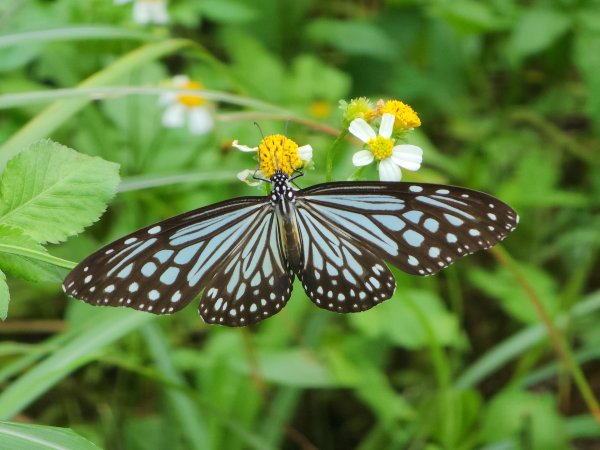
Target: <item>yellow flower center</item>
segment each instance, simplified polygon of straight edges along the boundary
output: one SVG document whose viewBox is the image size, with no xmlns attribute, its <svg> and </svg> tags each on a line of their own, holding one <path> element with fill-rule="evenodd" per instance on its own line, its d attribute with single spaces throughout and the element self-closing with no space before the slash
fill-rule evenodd
<svg viewBox="0 0 600 450">
<path fill-rule="evenodd" d="M 302 168 L 302 162 L 298 154 L 298 145 L 292 140 L 285 136 L 278 134 L 266 136 L 259 145 L 258 149 L 260 169 L 269 179 L 278 169 L 290 176 L 297 169 Z"/>
<path fill-rule="evenodd" d="M 384 103 L 379 109 L 379 114 L 382 115 L 388 113 L 395 115 L 394 129 L 407 130 L 419 127 L 421 122 L 416 112 L 409 105 L 397 100 L 391 100 Z"/>
<path fill-rule="evenodd" d="M 188 107 L 197 107 L 202 105 L 205 103 L 205 99 L 197 95 L 184 95 L 178 95 L 178 101 L 182 104 Z M 184 89 L 195 90 L 199 90 L 205 88 L 201 83 L 194 81 L 188 81 L 181 87 Z"/>
<path fill-rule="evenodd" d="M 310 114 L 314 117 L 322 119 L 329 117 L 331 115 L 332 107 L 330 103 L 323 101 L 313 101 L 310 105 Z"/>
<path fill-rule="evenodd" d="M 375 139 L 370 139 L 367 143 L 370 148 L 373 155 L 376 160 L 380 161 L 389 157 L 392 155 L 392 151 L 394 144 L 392 140 L 378 135 Z"/>
</svg>

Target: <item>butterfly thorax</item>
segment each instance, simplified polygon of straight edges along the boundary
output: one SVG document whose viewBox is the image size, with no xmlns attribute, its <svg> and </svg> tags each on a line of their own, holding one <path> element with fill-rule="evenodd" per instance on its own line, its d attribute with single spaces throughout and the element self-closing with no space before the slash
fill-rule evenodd
<svg viewBox="0 0 600 450">
<path fill-rule="evenodd" d="M 278 170 L 270 178 L 272 186 L 270 197 L 270 202 L 275 211 L 276 219 L 278 223 L 284 251 L 290 268 L 295 272 L 299 270 L 301 258 L 300 251 L 300 242 L 298 228 L 296 221 L 296 196 L 287 174 Z"/>
</svg>

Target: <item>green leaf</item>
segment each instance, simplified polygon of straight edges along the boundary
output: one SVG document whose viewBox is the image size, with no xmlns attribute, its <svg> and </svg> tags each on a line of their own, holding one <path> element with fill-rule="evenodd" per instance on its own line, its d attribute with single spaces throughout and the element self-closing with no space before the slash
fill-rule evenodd
<svg viewBox="0 0 600 450">
<path fill-rule="evenodd" d="M 43 281 L 56 282 L 62 280 L 62 272 L 56 266 L 21 255 L 6 252 L 4 246 L 8 246 L 42 253 L 47 255 L 47 250 L 41 245 L 37 243 L 21 229 L 16 227 L 0 223 L 0 269 L 16 277 L 29 281 Z"/>
<path fill-rule="evenodd" d="M 600 45 L 600 31 L 596 30 L 582 30 L 577 33 L 575 41 L 574 61 L 577 67 L 583 76 L 587 93 L 586 106 L 587 111 L 597 130 L 600 130 L 600 78 L 597 73 L 600 73 L 600 53 L 598 49 Z"/>
<path fill-rule="evenodd" d="M 64 333 L 70 337 L 43 360 L 28 368 L 24 374 L 5 386 L 0 394 L 0 418 L 10 418 L 21 411 L 61 380 L 88 362 L 93 361 L 104 348 L 129 333 L 156 317 L 150 314 L 141 314 L 137 311 L 108 309 L 101 310 L 97 309 L 86 320 L 72 326 L 77 328 Z"/>
<path fill-rule="evenodd" d="M 510 25 L 510 21 L 496 10 L 492 3 L 481 2 L 473 0 L 455 0 L 451 2 L 437 2 L 431 9 L 460 31 L 464 33 L 481 33 L 487 31 L 493 31 L 506 28 Z"/>
<path fill-rule="evenodd" d="M 0 320 L 6 320 L 8 312 L 8 307 L 10 300 L 10 295 L 5 275 L 1 270 L 0 273 Z"/>
<path fill-rule="evenodd" d="M 70 450 L 74 449 L 83 450 L 100 450 L 100 448 L 88 440 L 77 434 L 70 429 L 30 424 L 0 421 L 0 440 L 3 450 Z"/>
<path fill-rule="evenodd" d="M 513 56 L 518 60 L 545 50 L 561 37 L 569 28 L 571 23 L 570 17 L 563 12 L 555 10 L 542 8 L 528 10 L 521 18 L 514 29 L 510 42 L 509 47 L 512 51 Z"/>
<path fill-rule="evenodd" d="M 251 21 L 259 14 L 258 10 L 246 4 L 240 2 L 228 0 L 204 0 L 201 3 L 201 11 L 205 16 L 213 21 L 220 23 L 235 24 L 239 24 Z"/>
<path fill-rule="evenodd" d="M 509 271 L 503 268 L 493 272 L 488 272 L 475 267 L 469 274 L 470 281 L 487 295 L 497 300 L 502 308 L 517 319 L 530 324 L 537 323 L 540 319 L 524 291 L 515 286 L 514 277 Z M 521 265 L 520 269 L 529 282 L 533 286 L 545 309 L 552 317 L 558 312 L 559 304 L 556 294 L 557 290 L 555 280 L 538 267 Z"/>
<path fill-rule="evenodd" d="M 260 371 L 266 380 L 283 385 L 308 388 L 327 387 L 334 386 L 335 384 L 328 369 L 311 353 L 306 351 L 294 349 L 289 349 L 284 351 L 266 352 L 261 352 L 258 356 L 258 364 Z M 250 365 L 244 364 L 244 370 L 250 373 Z"/>
<path fill-rule="evenodd" d="M 350 55 L 359 55 L 386 60 L 395 56 L 394 51 L 394 42 L 392 38 L 384 33 L 381 29 L 372 24 L 363 21 L 355 20 L 348 20 L 318 19 L 312 21 L 305 32 L 308 38 L 317 43 L 330 45 Z"/>
<path fill-rule="evenodd" d="M 488 408 L 484 412 L 484 417 L 482 429 L 482 435 L 485 441 L 490 443 L 509 438 L 515 446 L 510 448 L 525 448 L 535 450 L 556 450 L 568 448 L 566 444 L 566 430 L 564 424 L 557 410 L 552 394 L 540 394 L 514 390 L 505 390 L 495 397 Z"/>
<path fill-rule="evenodd" d="M 89 157 L 47 139 L 32 145 L 8 162 L 0 187 L 0 224 L 16 226 L 22 229 L 37 242 L 60 242 L 70 236 L 78 233 L 97 220 L 106 208 L 107 202 L 114 196 L 119 179 L 117 164 L 107 162 L 97 157 Z"/>
<path fill-rule="evenodd" d="M 93 101 L 90 95 L 78 98 L 71 98 L 58 101 L 49 106 L 29 121 L 26 125 L 22 127 L 0 146 L 0 171 L 7 161 L 26 147 L 37 140 L 49 135 L 55 130 L 66 122 L 86 105 Z M 179 39 L 170 39 L 146 45 L 131 52 L 122 57 L 101 71 L 97 72 L 79 84 L 79 88 L 90 88 L 109 85 L 127 76 L 134 70 L 151 61 L 190 45 L 191 41 Z"/>
<path fill-rule="evenodd" d="M 478 420 L 482 405 L 482 399 L 480 394 L 474 390 L 468 390 L 449 389 L 436 392 L 431 398 L 422 405 L 422 416 L 428 424 L 436 441 L 443 443 L 443 448 L 460 448 L 460 443 L 465 441 L 473 433 L 475 425 Z M 448 414 L 450 410 L 452 414 Z"/>
<path fill-rule="evenodd" d="M 429 342 L 428 332 L 423 326 L 408 302 L 403 301 L 399 292 L 391 299 L 371 310 L 358 314 L 354 314 L 349 317 L 350 322 L 363 333 L 372 338 L 385 337 L 395 344 L 404 347 L 412 349 L 421 348 L 427 346 Z M 415 307 L 419 309 L 422 316 L 427 318 L 430 327 L 433 331 L 438 342 L 442 345 L 449 345 L 457 342 L 458 334 L 458 325 L 455 317 L 446 310 L 441 300 L 435 294 L 425 291 L 416 290 L 408 292 Z"/>
</svg>

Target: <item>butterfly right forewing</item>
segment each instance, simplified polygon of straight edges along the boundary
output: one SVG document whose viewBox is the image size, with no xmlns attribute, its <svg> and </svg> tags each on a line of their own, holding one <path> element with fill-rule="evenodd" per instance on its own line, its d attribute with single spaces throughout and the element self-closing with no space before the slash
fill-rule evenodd
<svg viewBox="0 0 600 450">
<path fill-rule="evenodd" d="M 452 263 L 462 256 L 493 246 L 509 234 L 517 225 L 518 217 L 514 210 L 499 200 L 487 194 L 459 187 L 420 183 L 379 183 L 371 182 L 353 183 L 348 182 L 317 185 L 299 192 L 299 199 L 311 213 L 340 233 L 347 233 L 376 255 L 410 274 L 427 275 L 435 273 Z"/>
</svg>

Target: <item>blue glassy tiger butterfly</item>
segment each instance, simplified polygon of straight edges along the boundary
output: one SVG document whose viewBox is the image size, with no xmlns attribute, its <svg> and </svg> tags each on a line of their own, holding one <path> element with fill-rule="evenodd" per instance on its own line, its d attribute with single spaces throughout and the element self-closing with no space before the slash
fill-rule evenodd
<svg viewBox="0 0 600 450">
<path fill-rule="evenodd" d="M 294 276 L 298 277 L 308 297 L 319 307 L 341 313 L 365 311 L 394 295 L 396 283 L 387 262 L 412 275 L 432 275 L 465 255 L 493 246 L 515 229 L 519 218 L 511 207 L 490 195 L 460 187 L 432 184 L 401 182 L 332 182 L 297 190 L 292 187 L 289 175 L 277 169 L 270 178 L 271 193 L 265 197 L 240 197 L 191 211 L 141 229 L 109 244 L 83 260 L 64 280 L 63 289 L 69 295 L 93 305 L 123 306 L 157 314 L 171 314 L 183 308 L 202 291 L 199 313 L 206 322 L 230 326 L 243 326 L 256 323 L 276 313 L 283 308 L 290 297 Z"/>
</svg>

